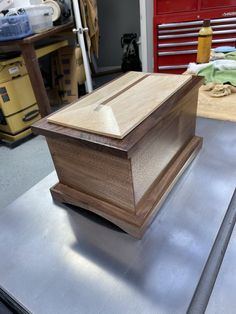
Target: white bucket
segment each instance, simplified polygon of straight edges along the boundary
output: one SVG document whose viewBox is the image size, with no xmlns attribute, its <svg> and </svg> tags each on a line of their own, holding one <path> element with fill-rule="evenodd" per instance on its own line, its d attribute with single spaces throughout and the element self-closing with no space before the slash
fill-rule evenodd
<svg viewBox="0 0 236 314">
<path fill-rule="evenodd" d="M 31 5 L 30 4 L 30 0 L 14 0 L 14 7 L 18 8 L 19 7 L 23 7 Z"/>
</svg>

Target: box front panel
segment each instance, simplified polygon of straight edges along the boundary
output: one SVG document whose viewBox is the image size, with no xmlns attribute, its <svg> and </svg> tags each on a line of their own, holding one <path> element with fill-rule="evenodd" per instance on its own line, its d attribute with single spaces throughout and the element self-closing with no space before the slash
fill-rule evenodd
<svg viewBox="0 0 236 314">
<path fill-rule="evenodd" d="M 73 141 L 68 141 L 61 139 L 53 139 L 49 138 L 47 139 L 49 147 L 60 182 L 86 194 L 116 205 L 126 210 L 127 211 L 134 212 L 134 199 L 130 161 L 125 159 L 121 158 L 88 148 L 85 146 Z"/>
</svg>

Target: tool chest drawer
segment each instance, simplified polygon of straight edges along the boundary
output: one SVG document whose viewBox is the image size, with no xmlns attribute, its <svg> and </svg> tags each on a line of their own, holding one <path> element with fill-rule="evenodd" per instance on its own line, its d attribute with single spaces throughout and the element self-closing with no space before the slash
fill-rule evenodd
<svg viewBox="0 0 236 314">
<path fill-rule="evenodd" d="M 156 1 L 156 14 L 168 13 L 188 11 L 192 11 L 197 10 L 198 1 L 196 0 L 192 1 L 186 0 L 178 1 L 178 3 L 174 4 L 173 1 L 165 0 L 158 0 L 160 1 Z"/>
<path fill-rule="evenodd" d="M 202 25 L 204 19 L 210 19 L 213 30 L 213 36 L 212 47 L 215 47 L 225 45 L 231 45 L 235 46 L 236 38 L 236 1 L 224 1 L 229 6 L 223 5 L 222 1 L 220 0 L 214 2 L 214 7 L 211 8 L 213 1 L 205 0 L 197 1 L 197 7 L 196 5 L 196 1 L 189 1 L 189 5 L 186 4 L 187 11 L 183 8 L 186 0 L 178 2 L 178 4 L 170 6 L 168 13 L 164 12 L 164 3 L 166 3 L 167 7 L 166 11 L 168 10 L 167 0 L 156 0 L 154 3 L 154 11 L 156 15 L 154 17 L 154 72 L 181 73 L 185 71 L 189 62 L 196 62 L 196 58 L 198 39 L 198 33 Z"/>
<path fill-rule="evenodd" d="M 235 6 L 235 0 L 201 0 L 201 7 L 205 9 L 212 8 L 224 7 L 226 8 L 231 6 Z"/>
</svg>

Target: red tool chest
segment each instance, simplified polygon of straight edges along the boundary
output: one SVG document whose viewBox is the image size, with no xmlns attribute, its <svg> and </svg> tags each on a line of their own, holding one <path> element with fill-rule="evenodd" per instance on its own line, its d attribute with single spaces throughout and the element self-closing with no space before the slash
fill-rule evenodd
<svg viewBox="0 0 236 314">
<path fill-rule="evenodd" d="M 202 25 L 204 19 L 210 19 L 213 30 L 213 38 L 212 47 L 227 45 L 235 46 L 236 38 L 236 0 L 180 0 L 176 1 L 168 0 L 154 0 L 154 72 L 177 73 L 181 73 L 185 71 L 189 62 L 195 62 L 196 60 L 198 33 Z"/>
</svg>

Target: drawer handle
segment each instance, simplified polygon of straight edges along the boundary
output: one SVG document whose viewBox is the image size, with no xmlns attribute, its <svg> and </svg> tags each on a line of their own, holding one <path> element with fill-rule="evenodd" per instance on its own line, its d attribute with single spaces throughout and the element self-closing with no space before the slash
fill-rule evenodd
<svg viewBox="0 0 236 314">
<path fill-rule="evenodd" d="M 161 70 L 165 70 L 180 69 L 184 69 L 188 67 L 188 64 L 184 64 L 182 65 L 177 65 L 163 66 L 159 66 L 158 69 Z"/>
<path fill-rule="evenodd" d="M 198 42 L 197 41 L 194 41 L 190 42 L 179 42 L 171 43 L 159 44 L 158 47 L 160 48 L 175 47 L 188 46 L 192 46 L 197 45 Z M 214 44 L 221 43 L 228 43 L 235 42 L 236 38 L 236 37 L 232 38 L 220 39 L 212 40 L 213 45 Z"/>
<path fill-rule="evenodd" d="M 187 33 L 185 34 L 179 34 L 175 35 L 177 34 L 171 35 L 161 35 L 157 37 L 160 39 L 165 39 L 182 38 L 193 37 L 198 36 L 198 33 Z M 213 36 L 221 34 L 234 34 L 236 31 L 234 30 L 224 30 L 220 31 L 215 31 L 213 32 Z"/>
<path fill-rule="evenodd" d="M 32 120 L 38 116 L 39 114 L 39 110 L 34 110 L 26 114 L 24 118 L 23 119 L 22 118 L 23 122 L 27 122 Z"/>
<path fill-rule="evenodd" d="M 158 52 L 158 55 L 161 56 L 171 56 L 171 55 L 173 56 L 178 55 L 193 54 L 197 53 L 197 50 L 182 50 L 178 51 L 172 51 Z"/>
<path fill-rule="evenodd" d="M 183 28 L 177 29 L 165 30 L 161 30 L 160 29 L 159 34 L 167 34 L 178 33 L 183 32 L 196 31 L 198 32 L 200 29 L 200 25 L 199 27 L 191 28 Z M 234 29 L 236 28 L 236 24 L 224 24 L 220 25 L 215 25 L 211 26 L 213 30 L 222 29 L 224 29 L 229 28 Z"/>
<path fill-rule="evenodd" d="M 177 27 L 192 26 L 201 25 L 203 24 L 203 20 L 199 21 L 200 20 L 196 21 L 184 22 L 176 23 L 160 24 L 159 23 L 158 28 L 161 29 L 167 28 L 174 27 L 172 28 Z M 236 22 L 236 18 L 223 18 L 221 19 L 211 19 L 211 24 L 227 23 L 232 22 Z"/>
<path fill-rule="evenodd" d="M 168 39 L 181 38 L 196 37 L 198 36 L 198 33 L 187 33 L 185 34 L 179 34 L 175 35 L 177 34 L 171 35 L 162 35 L 158 36 L 158 39 Z"/>
</svg>

